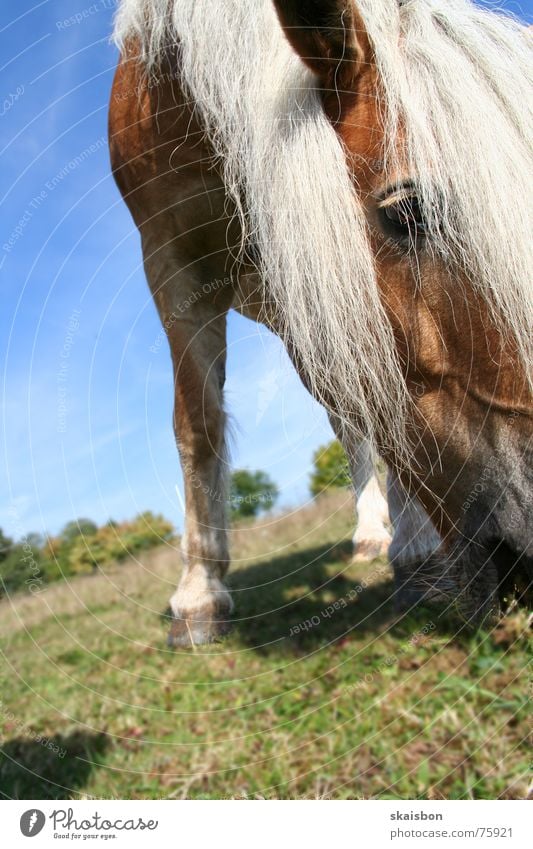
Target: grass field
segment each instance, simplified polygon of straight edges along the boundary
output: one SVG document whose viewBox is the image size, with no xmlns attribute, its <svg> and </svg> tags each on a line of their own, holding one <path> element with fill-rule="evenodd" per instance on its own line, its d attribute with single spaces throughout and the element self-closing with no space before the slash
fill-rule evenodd
<svg viewBox="0 0 533 849">
<path fill-rule="evenodd" d="M 179 555 L 167 546 L 98 574 L 51 585 L 37 596 L 18 595 L 0 603 L 0 635 L 2 651 L 0 789 L 5 798 L 452 798 L 525 798 L 530 763 L 526 615 L 522 610 L 503 619 L 493 631 L 470 632 L 444 613 L 428 608 L 398 620 L 393 609 L 391 576 L 384 561 L 355 565 L 350 564 L 351 505 L 346 495 L 339 492 L 305 509 L 233 530 L 231 584 L 236 604 L 234 631 L 223 643 L 187 652 L 166 649 L 167 602 L 178 576 Z"/>
</svg>

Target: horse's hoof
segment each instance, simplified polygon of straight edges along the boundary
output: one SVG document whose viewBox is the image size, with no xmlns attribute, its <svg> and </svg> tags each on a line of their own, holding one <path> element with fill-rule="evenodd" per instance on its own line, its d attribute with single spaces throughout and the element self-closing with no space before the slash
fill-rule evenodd
<svg viewBox="0 0 533 849">
<path fill-rule="evenodd" d="M 353 543 L 354 547 L 352 561 L 354 563 L 361 563 L 381 557 L 386 557 L 390 543 L 390 539 L 375 540 L 369 539 L 364 539 Z"/>
<path fill-rule="evenodd" d="M 207 612 L 204 619 L 200 611 L 194 618 L 173 618 L 167 641 L 168 647 L 179 648 L 191 648 L 195 646 L 216 642 L 229 633 L 231 629 L 231 621 L 222 619 L 209 619 Z"/>
</svg>

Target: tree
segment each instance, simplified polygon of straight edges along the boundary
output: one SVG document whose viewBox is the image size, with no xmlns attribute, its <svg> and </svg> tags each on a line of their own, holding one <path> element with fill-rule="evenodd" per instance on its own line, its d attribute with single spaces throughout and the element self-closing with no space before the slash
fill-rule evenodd
<svg viewBox="0 0 533 849">
<path fill-rule="evenodd" d="M 0 561 L 6 559 L 8 555 L 13 544 L 13 540 L 5 535 L 2 529 L 0 529 Z"/>
<path fill-rule="evenodd" d="M 61 532 L 60 537 L 62 542 L 68 544 L 72 543 L 78 536 L 90 536 L 96 533 L 98 529 L 97 525 L 93 521 L 86 518 L 81 518 L 67 523 Z"/>
<path fill-rule="evenodd" d="M 230 499 L 231 514 L 233 519 L 255 516 L 261 511 L 268 511 L 274 504 L 279 494 L 278 488 L 265 472 L 261 471 L 253 472 L 243 469 L 233 471 L 231 478 Z"/>
<path fill-rule="evenodd" d="M 30 532 L 26 535 L 25 540 L 26 542 L 32 549 L 42 551 L 46 543 L 46 540 L 42 533 L 36 532 Z"/>
<path fill-rule="evenodd" d="M 344 488 L 351 485 L 351 480 L 347 458 L 343 448 L 338 440 L 333 440 L 329 444 L 319 447 L 313 455 L 313 463 L 314 467 L 310 481 L 311 494 L 315 497 L 328 490 L 335 488 Z"/>
<path fill-rule="evenodd" d="M 7 554 L 0 562 L 0 598 L 5 594 L 8 595 L 20 589 L 42 588 L 43 583 L 47 580 L 43 568 L 42 552 L 38 549 L 33 549 L 25 540 L 24 542 L 13 543 Z"/>
</svg>

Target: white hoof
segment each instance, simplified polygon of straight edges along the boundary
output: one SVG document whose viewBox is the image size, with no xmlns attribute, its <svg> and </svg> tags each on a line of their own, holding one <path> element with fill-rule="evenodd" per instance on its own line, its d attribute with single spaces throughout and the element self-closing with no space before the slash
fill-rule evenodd
<svg viewBox="0 0 533 849">
<path fill-rule="evenodd" d="M 230 618 L 233 607 L 231 596 L 223 583 L 203 566 L 198 564 L 184 576 L 177 590 L 170 600 L 173 618 L 168 642 L 169 646 L 184 647 L 212 642 L 227 633 L 231 628 Z"/>
<path fill-rule="evenodd" d="M 387 557 L 389 546 L 391 541 L 390 536 L 379 538 L 370 538 L 354 539 L 353 544 L 353 553 L 352 562 L 357 563 L 372 560 L 381 557 Z"/>
</svg>

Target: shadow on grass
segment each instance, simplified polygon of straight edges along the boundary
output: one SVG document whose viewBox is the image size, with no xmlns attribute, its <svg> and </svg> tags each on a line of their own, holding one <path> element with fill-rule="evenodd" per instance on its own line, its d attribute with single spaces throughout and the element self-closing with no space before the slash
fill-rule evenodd
<svg viewBox="0 0 533 849">
<path fill-rule="evenodd" d="M 6 741 L 0 745 L 0 797 L 7 799 L 68 799 L 86 784 L 93 770 L 102 764 L 109 740 L 105 734 L 97 734 L 84 731 L 76 731 L 67 735 L 58 734 L 41 741 L 29 736 L 20 736 Z"/>
<path fill-rule="evenodd" d="M 399 639 L 410 636 L 435 616 L 435 610 L 420 608 L 400 618 L 394 608 L 394 586 L 391 572 L 384 559 L 350 566 L 351 542 L 347 541 L 332 546 L 326 545 L 302 550 L 229 573 L 227 580 L 235 605 L 232 621 L 233 629 L 241 642 L 261 653 L 277 652 L 295 654 L 307 653 L 313 649 L 356 636 L 389 631 Z M 443 623 L 438 630 L 453 633 L 453 623 Z M 172 615 L 168 608 L 162 617 L 167 626 Z"/>
</svg>

